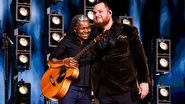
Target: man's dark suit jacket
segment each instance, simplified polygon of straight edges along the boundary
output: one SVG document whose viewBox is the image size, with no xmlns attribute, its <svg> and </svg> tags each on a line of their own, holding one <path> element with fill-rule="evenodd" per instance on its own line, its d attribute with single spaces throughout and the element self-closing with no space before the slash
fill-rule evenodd
<svg viewBox="0 0 185 104">
<path fill-rule="evenodd" d="M 92 88 L 94 92 L 95 96 L 97 92 L 100 84 L 104 84 L 106 92 L 112 94 L 124 92 L 132 90 L 138 91 L 136 82 L 137 83 L 148 82 L 150 82 L 149 77 L 149 71 L 147 61 L 143 47 L 138 35 L 138 31 L 136 27 L 122 24 L 120 23 L 115 19 L 114 18 L 114 22 L 112 26 L 108 32 L 109 33 L 107 37 L 101 41 L 96 44 L 94 48 L 96 51 L 97 56 L 91 71 L 92 71 Z M 103 29 L 97 28 L 92 27 L 93 34 L 92 32 L 93 36 L 102 33 Z"/>
</svg>

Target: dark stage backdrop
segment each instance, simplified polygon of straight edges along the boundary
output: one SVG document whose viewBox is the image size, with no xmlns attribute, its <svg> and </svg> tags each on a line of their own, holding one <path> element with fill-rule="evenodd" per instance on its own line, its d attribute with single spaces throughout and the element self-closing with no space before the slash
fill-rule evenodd
<svg viewBox="0 0 185 104">
<path fill-rule="evenodd" d="M 141 39 L 147 55 L 148 59 L 150 59 L 150 44 L 151 40 L 161 37 L 166 37 L 171 39 L 172 53 L 172 61 L 171 65 L 172 67 L 171 72 L 160 78 L 154 79 L 157 83 L 163 82 L 167 85 L 171 86 L 171 91 L 172 97 L 171 99 L 173 104 L 180 104 L 180 102 L 185 102 L 185 68 L 185 6 L 185 0 L 104 0 L 109 3 L 112 8 L 114 17 L 126 15 L 134 17 L 134 24 L 139 30 Z M 24 79 L 25 82 L 31 83 L 31 104 L 44 104 L 44 99 L 41 95 L 40 84 L 40 80 L 43 74 L 45 69 L 45 65 L 46 57 L 44 50 L 43 38 L 46 38 L 44 31 L 47 27 L 45 26 L 46 22 L 46 5 L 45 7 L 46 2 L 53 0 L 32 0 L 32 7 L 31 11 L 32 13 L 31 22 L 25 24 L 21 27 L 32 37 L 32 44 L 31 65 L 31 69 L 23 72 L 18 72 L 18 79 Z M 64 15 L 64 26 L 65 32 L 68 27 L 70 21 L 73 16 L 80 13 L 83 13 L 83 0 L 64 0 L 61 2 L 59 2 L 55 5 L 51 5 L 51 10 L 58 10 L 59 14 Z M 12 31 L 12 18 L 10 9 L 10 5 L 13 0 L 0 0 L 0 26 L 2 31 L 6 33 L 10 38 L 13 36 Z M 0 81 L 1 79 L 0 88 L 0 104 L 3 104 L 5 99 L 5 82 L 4 84 L 6 68 L 4 66 L 4 58 L 3 45 L 1 41 L 0 60 Z M 12 99 L 11 92 L 11 84 L 10 82 L 8 97 L 10 101 Z M 9 72 L 9 79 L 11 79 L 12 70 L 10 66 Z M 13 60 L 10 56 L 10 65 Z M 12 48 L 16 46 L 13 45 L 8 48 Z M 2 39 L 2 32 L 0 35 Z"/>
</svg>

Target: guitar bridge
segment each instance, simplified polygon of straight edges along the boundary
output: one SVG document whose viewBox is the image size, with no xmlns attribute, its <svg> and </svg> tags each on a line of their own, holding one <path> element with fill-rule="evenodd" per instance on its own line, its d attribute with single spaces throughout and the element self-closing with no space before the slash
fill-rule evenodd
<svg viewBox="0 0 185 104">
<path fill-rule="evenodd" d="M 50 81 L 53 86 L 55 86 L 56 85 L 54 81 L 53 76 L 50 76 Z"/>
</svg>

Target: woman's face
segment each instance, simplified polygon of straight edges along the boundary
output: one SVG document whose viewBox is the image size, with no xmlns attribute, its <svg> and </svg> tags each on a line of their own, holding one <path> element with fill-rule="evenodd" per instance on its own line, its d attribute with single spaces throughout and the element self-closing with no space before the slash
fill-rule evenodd
<svg viewBox="0 0 185 104">
<path fill-rule="evenodd" d="M 78 28 L 75 28 L 74 32 L 75 30 L 75 32 L 79 37 L 80 41 L 84 41 L 84 40 L 88 39 L 89 36 L 91 31 L 90 25 L 89 21 L 85 20 L 81 21 L 77 27 Z"/>
</svg>

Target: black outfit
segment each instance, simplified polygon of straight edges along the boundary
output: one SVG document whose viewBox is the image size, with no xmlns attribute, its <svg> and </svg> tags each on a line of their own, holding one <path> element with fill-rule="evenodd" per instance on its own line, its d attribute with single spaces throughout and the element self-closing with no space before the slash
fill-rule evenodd
<svg viewBox="0 0 185 104">
<path fill-rule="evenodd" d="M 94 64 L 92 70 L 92 74 L 93 90 L 96 97 L 100 98 L 100 103 L 103 99 L 104 100 L 102 104 L 108 104 L 108 100 L 113 99 L 109 102 L 112 102 L 114 104 L 125 104 L 124 101 L 129 103 L 127 100 L 127 95 L 132 96 L 136 96 L 129 102 L 132 103 L 137 103 L 137 94 L 138 90 L 137 86 L 137 82 L 139 83 L 146 82 L 150 82 L 149 79 L 149 74 L 147 62 L 143 48 L 140 40 L 138 34 L 137 28 L 133 26 L 125 25 L 119 23 L 115 18 L 112 26 L 108 31 L 108 35 L 105 39 L 101 41 L 95 46 L 95 50 L 97 50 L 97 59 Z M 99 34 L 104 31 L 100 28 L 95 28 L 93 29 L 94 35 Z M 115 101 L 114 100 L 120 96 L 122 96 L 119 103 Z"/>
<path fill-rule="evenodd" d="M 89 94 L 85 96 L 89 96 L 88 99 L 91 100 L 91 93 L 90 86 L 91 82 L 90 77 L 90 69 L 92 61 L 92 55 L 90 51 L 87 51 L 78 61 L 79 67 L 78 65 L 79 71 L 79 75 L 77 79 L 73 80 L 70 88 L 68 93 L 67 94 L 64 98 L 70 94 L 71 97 L 74 96 L 78 96 L 77 94 L 82 92 L 83 91 L 84 91 Z M 76 56 L 89 42 L 90 41 L 86 40 L 83 43 L 83 45 L 81 44 L 79 38 L 78 40 L 78 36 L 76 36 L 74 32 L 68 32 L 64 39 L 60 41 L 60 42 L 56 48 L 51 54 L 49 58 L 51 59 L 53 58 L 62 59 Z M 70 101 L 68 100 L 65 100 L 66 104 L 70 103 Z M 78 89 L 78 92 L 77 93 L 73 93 L 73 91 L 77 91 Z M 79 98 L 73 98 L 77 100 Z M 87 90 L 82 90 L 82 89 L 86 89 Z M 78 95 L 81 96 L 81 95 L 82 94 Z M 72 101 L 71 99 L 70 100 Z"/>
</svg>

